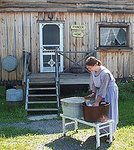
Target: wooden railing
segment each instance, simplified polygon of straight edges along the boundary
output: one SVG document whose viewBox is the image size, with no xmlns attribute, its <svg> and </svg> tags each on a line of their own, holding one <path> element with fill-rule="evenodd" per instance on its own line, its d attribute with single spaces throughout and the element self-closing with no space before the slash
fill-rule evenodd
<svg viewBox="0 0 134 150">
<path fill-rule="evenodd" d="M 31 53 L 29 52 L 23 51 L 23 57 L 24 71 L 22 84 L 25 85 L 27 81 L 27 75 L 31 73 Z"/>
<path fill-rule="evenodd" d="M 75 68 L 79 67 L 80 68 L 86 72 L 90 72 L 85 68 L 85 63 L 84 65 L 82 64 L 83 65 L 79 64 L 83 61 L 85 61 L 85 59 L 92 55 L 94 55 L 94 52 L 90 52 L 80 51 L 56 51 L 56 69 L 55 67 L 56 76 L 59 76 L 60 71 L 59 68 L 60 64 L 59 63 L 59 59 L 58 58 L 60 57 L 57 57 L 62 55 L 64 60 L 66 59 L 70 61 L 70 62 L 73 64 L 68 67 L 70 68 L 66 68 L 62 71 L 65 72 L 68 70 L 68 73 L 70 69 L 74 67 Z M 84 54 L 79 60 L 75 61 L 70 58 L 71 53 L 73 56 L 73 54 L 77 55 L 80 54 Z M 69 53 L 69 57 L 68 55 Z"/>
</svg>

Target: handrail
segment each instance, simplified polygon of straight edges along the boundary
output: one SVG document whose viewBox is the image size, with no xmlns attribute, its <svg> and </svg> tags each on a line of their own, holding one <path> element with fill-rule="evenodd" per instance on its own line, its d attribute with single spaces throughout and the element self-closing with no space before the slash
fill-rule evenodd
<svg viewBox="0 0 134 150">
<path fill-rule="evenodd" d="M 26 83 L 28 73 L 31 73 L 31 53 L 29 52 L 23 51 L 23 57 L 24 67 L 24 71 L 22 84 L 25 85 Z"/>
<path fill-rule="evenodd" d="M 94 55 L 94 52 L 90 52 L 80 51 L 57 51 L 55 52 L 56 54 L 56 67 L 55 71 L 58 78 L 59 74 L 58 76 L 59 72 L 59 64 L 58 55 L 61 55 L 65 58 L 69 60 L 69 61 L 73 63 L 69 68 L 67 68 L 64 70 L 62 71 L 64 72 L 68 69 L 69 69 L 75 66 L 79 66 L 81 68 L 85 70 L 85 71 L 90 73 L 85 67 L 84 65 L 84 67 L 79 64 L 79 63 L 87 58 L 92 55 Z M 68 53 L 72 54 L 85 53 L 85 56 L 80 59 L 81 60 L 76 61 L 76 62 L 65 55 L 66 54 Z"/>
<path fill-rule="evenodd" d="M 57 100 L 57 104 L 58 108 L 57 106 L 58 110 L 58 114 L 59 112 L 59 104 L 60 106 L 59 102 L 60 92 L 59 79 L 59 65 L 58 61 L 59 63 L 58 56 L 56 53 L 55 58 L 56 58 L 55 71 L 56 85 L 56 90 Z"/>
</svg>

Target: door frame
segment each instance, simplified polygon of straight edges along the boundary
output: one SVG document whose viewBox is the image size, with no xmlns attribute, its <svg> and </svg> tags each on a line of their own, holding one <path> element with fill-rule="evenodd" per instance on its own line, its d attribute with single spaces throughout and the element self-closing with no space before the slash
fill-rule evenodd
<svg viewBox="0 0 134 150">
<path fill-rule="evenodd" d="M 60 23 L 54 22 L 56 23 L 52 22 L 54 23 L 41 23 L 39 24 L 40 30 L 40 72 L 55 72 L 55 67 L 53 71 L 46 71 L 48 70 L 44 71 L 43 62 L 43 46 L 44 46 L 43 44 L 42 33 L 43 35 L 42 31 L 42 27 L 45 25 L 49 24 L 53 24 L 59 26 L 60 32 L 60 39 L 59 50 L 57 51 L 63 51 L 64 46 L 63 45 L 63 23 L 58 22 Z M 63 66 L 64 68 L 63 63 L 63 57 L 64 56 L 60 55 L 60 61 L 59 72 L 63 72 Z M 55 52 L 52 54 L 55 55 Z"/>
</svg>

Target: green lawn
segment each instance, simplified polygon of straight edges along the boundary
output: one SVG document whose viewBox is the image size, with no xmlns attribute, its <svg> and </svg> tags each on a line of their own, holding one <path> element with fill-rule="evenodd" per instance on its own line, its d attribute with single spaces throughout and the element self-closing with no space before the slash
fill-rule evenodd
<svg viewBox="0 0 134 150">
<path fill-rule="evenodd" d="M 6 101 L 6 97 L 5 99 L 6 95 L 6 88 L 2 86 L 0 86 L 0 123 L 8 123 L 15 122 L 24 121 L 28 120 L 26 118 L 27 114 L 25 110 L 24 109 L 24 105 L 22 104 L 18 106 L 20 107 L 13 107 L 12 109 L 8 109 L 8 103 Z"/>
<path fill-rule="evenodd" d="M 37 150 L 35 149 L 43 150 L 43 149 L 47 150 L 51 150 L 55 149 L 62 150 L 71 149 L 73 147 L 74 150 L 76 149 L 85 150 L 91 150 L 95 149 L 95 140 L 93 136 L 91 136 L 95 134 L 93 128 L 88 129 L 87 126 L 81 125 L 80 126 L 80 130 L 79 128 L 78 133 L 76 133 L 72 130 L 68 131 L 66 137 L 63 137 L 62 133 L 46 134 L 40 134 L 37 132 L 27 129 L 22 129 L 14 127 L 9 127 L 5 125 L 5 126 L 0 127 L 0 150 Z M 116 133 L 114 135 L 115 139 L 111 145 L 105 143 L 105 139 L 101 138 L 101 144 L 100 149 L 103 150 L 109 149 L 110 150 L 133 150 L 134 148 L 134 82 L 130 82 L 132 83 L 118 83 L 119 87 L 119 120 L 118 129 Z M 23 105 L 16 108 L 9 112 L 5 100 L 4 92 L 3 91 L 1 95 L 0 93 L 0 125 L 3 123 L 24 122 L 31 123 L 29 122 L 28 122 L 26 116 L 26 112 L 24 111 L 24 107 Z M 1 87 L 0 90 L 1 91 L 5 88 Z"/>
</svg>

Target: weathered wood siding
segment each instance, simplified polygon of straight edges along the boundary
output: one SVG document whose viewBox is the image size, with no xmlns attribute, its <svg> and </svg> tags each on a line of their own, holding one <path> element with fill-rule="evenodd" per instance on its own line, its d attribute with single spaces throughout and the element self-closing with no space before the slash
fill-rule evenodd
<svg viewBox="0 0 134 150">
<path fill-rule="evenodd" d="M 16 57 L 19 62 L 19 65 L 16 71 L 10 72 L 5 71 L 0 64 L 0 80 L 21 80 L 23 76 L 23 69 L 22 54 L 23 50 L 31 52 L 32 56 L 32 72 L 34 73 L 39 72 L 39 66 L 40 66 L 39 62 L 40 57 L 39 38 L 39 24 L 38 20 L 48 20 L 48 16 L 49 12 L 45 13 L 46 12 L 1 12 L 0 15 L 0 53 L 1 59 L 0 57 L 1 62 L 8 55 L 12 55 Z M 57 12 L 53 14 L 53 20 L 64 21 L 64 50 L 67 51 L 88 51 L 86 52 L 94 51 L 96 47 L 98 47 L 99 42 L 98 29 L 98 22 L 111 22 L 120 23 L 118 22 L 130 23 L 129 34 L 129 46 L 133 48 L 134 46 L 134 14 L 101 13 L 79 12 L 78 13 L 72 12 L 65 12 L 63 13 Z M 126 77 L 130 75 L 130 74 L 134 74 L 134 64 L 133 62 L 134 58 L 134 54 L 133 49 L 129 51 L 122 49 L 118 50 L 97 50 L 97 57 L 101 59 L 104 64 L 111 70 L 115 77 Z M 86 29 L 80 32 L 84 33 L 84 38 L 77 38 L 72 36 L 73 31 L 71 29 L 71 25 L 75 25 L 73 24 L 85 25 Z M 77 61 L 83 54 L 75 56 L 69 56 L 73 59 Z M 69 67 L 69 63 L 67 60 L 65 63 L 65 67 Z"/>
<path fill-rule="evenodd" d="M 127 77 L 134 74 L 134 39 L 134 15 L 132 14 L 128 14 L 130 15 L 124 14 L 103 13 L 99 16 L 101 17 L 100 21 L 102 22 L 106 22 L 123 23 L 130 23 L 129 30 L 129 47 L 133 48 L 131 49 L 133 50 L 123 49 L 116 49 L 108 50 L 110 49 L 104 50 L 98 50 L 97 52 L 97 56 L 103 63 L 113 74 L 116 78 L 120 78 Z M 99 41 L 97 39 L 97 46 L 99 45 Z"/>
</svg>

